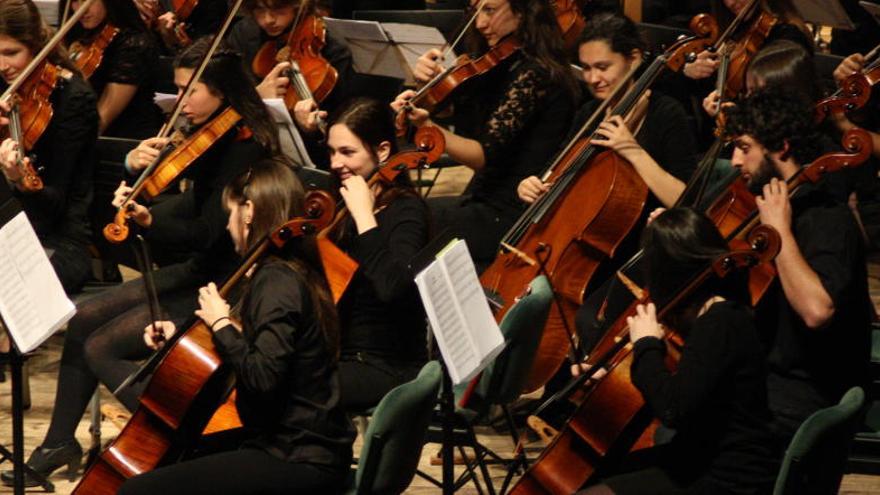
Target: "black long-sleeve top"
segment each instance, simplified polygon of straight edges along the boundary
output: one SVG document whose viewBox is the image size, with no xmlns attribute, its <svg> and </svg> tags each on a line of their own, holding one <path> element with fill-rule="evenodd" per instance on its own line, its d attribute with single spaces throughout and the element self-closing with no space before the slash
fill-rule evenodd
<svg viewBox="0 0 880 495">
<path fill-rule="evenodd" d="M 183 172 L 183 177 L 193 180 L 191 188 L 151 207 L 153 221 L 145 236 L 150 243 L 156 243 L 173 252 L 193 254 L 198 266 L 197 270 L 208 273 L 211 280 L 220 280 L 236 266 L 238 259 L 226 230 L 228 215 L 222 207 L 222 189 L 236 176 L 246 171 L 250 164 L 268 156 L 268 152 L 251 137 L 242 138 L 237 129 L 232 129 Z"/>
<path fill-rule="evenodd" d="M 253 430 L 257 436 L 248 443 L 288 462 L 305 462 L 343 468 L 350 464 L 355 433 L 347 417 L 339 405 L 340 388 L 334 352 L 330 349 L 313 311 L 309 290 L 304 279 L 284 262 L 276 258 L 270 258 L 252 274 L 241 308 L 242 333 L 229 324 L 214 333 L 213 339 L 222 358 L 235 372 L 237 388 L 237 407 L 245 427 Z"/>
<path fill-rule="evenodd" d="M 44 184 L 42 191 L 27 193 L 15 189 L 14 194 L 20 201 L 38 236 L 42 239 L 52 236 L 58 236 L 84 244 L 88 243 L 91 231 L 88 219 L 88 209 L 92 199 L 94 148 L 97 137 L 98 121 L 95 96 L 88 84 L 75 74 L 68 79 L 59 78 L 58 83 L 50 98 L 53 110 L 52 120 L 29 154 Z"/>
<path fill-rule="evenodd" d="M 754 493 L 764 491 L 771 486 L 777 469 L 775 452 L 768 427 L 771 417 L 767 404 L 766 373 L 763 349 L 749 310 L 738 303 L 723 301 L 714 304 L 695 321 L 686 340 L 676 372 L 671 373 L 665 365 L 666 345 L 653 336 L 640 339 L 634 344 L 631 380 L 644 397 L 648 406 L 664 424 L 676 430 L 671 446 L 675 458 L 665 461 L 694 477 L 704 476 L 735 493 Z"/>
<path fill-rule="evenodd" d="M 109 82 L 137 86 L 137 91 L 126 107 L 105 130 L 103 135 L 107 136 L 136 139 L 144 139 L 156 134 L 163 121 L 159 108 L 154 104 L 153 99 L 157 77 L 156 70 L 160 51 L 154 40 L 147 32 L 126 29 L 120 31 L 106 48 L 102 61 L 89 80 L 96 94 L 101 95 Z M 83 41 L 89 43 L 89 38 L 101 33 L 102 25 L 84 34 Z"/>
<path fill-rule="evenodd" d="M 561 84 L 553 80 L 548 71 L 520 50 L 467 87 L 458 89 L 453 95 L 455 108 L 454 122 L 458 134 L 478 141 L 482 146 L 485 158 L 485 166 L 476 172 L 466 191 L 472 201 L 478 201 L 492 206 L 509 222 L 513 222 L 526 207 L 518 198 L 516 191 L 519 182 L 528 176 L 540 174 L 559 147 L 573 117 L 573 97 Z"/>
<path fill-rule="evenodd" d="M 424 312 L 414 281 L 414 274 L 409 267 L 411 259 L 427 244 L 429 232 L 428 209 L 421 199 L 409 194 L 402 194 L 376 214 L 377 227 L 358 235 L 353 221 L 349 218 L 339 246 L 360 265 L 338 306 L 342 330 L 342 355 L 346 357 L 357 356 L 362 357 L 369 356 L 390 363 L 419 363 L 426 359 L 425 343 L 426 329 Z"/>
</svg>

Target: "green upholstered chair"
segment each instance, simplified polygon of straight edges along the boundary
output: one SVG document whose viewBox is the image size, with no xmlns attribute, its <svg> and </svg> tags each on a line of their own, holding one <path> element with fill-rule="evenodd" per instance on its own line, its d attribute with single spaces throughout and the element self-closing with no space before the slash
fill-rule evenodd
<svg viewBox="0 0 880 495">
<path fill-rule="evenodd" d="M 415 379 L 396 387 L 387 393 L 372 412 L 372 418 L 366 431 L 358 464 L 348 494 L 397 494 L 403 492 L 409 485 L 416 471 L 428 426 L 441 383 L 441 368 L 438 362 L 432 361 L 426 364 Z"/>
<path fill-rule="evenodd" d="M 794 435 L 787 449 L 775 484 L 774 495 L 837 494 L 844 469 L 848 451 L 865 402 L 865 393 L 861 387 L 853 387 L 845 393 L 839 404 L 817 411 L 807 418 Z"/>
</svg>

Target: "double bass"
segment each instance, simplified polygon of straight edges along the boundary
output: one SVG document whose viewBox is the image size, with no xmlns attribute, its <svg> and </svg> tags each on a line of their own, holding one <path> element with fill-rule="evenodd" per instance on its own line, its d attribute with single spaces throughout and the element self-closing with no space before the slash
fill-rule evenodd
<svg viewBox="0 0 880 495">
<path fill-rule="evenodd" d="M 612 151 L 603 151 L 590 143 L 593 132 L 616 96 L 607 99 L 571 142 L 560 153 L 545 173 L 543 179 L 552 183 L 550 190 L 529 207 L 503 238 L 496 260 L 480 277 L 483 287 L 500 299 L 502 307 L 495 315 L 500 320 L 519 295 L 538 274 L 546 272 L 558 297 L 550 313 L 526 388 L 530 392 L 545 384 L 556 371 L 574 346 L 572 332 L 575 309 L 580 305 L 591 279 L 605 260 L 609 259 L 640 217 L 648 194 L 647 186 L 635 170 Z M 644 93 L 666 67 L 677 71 L 697 52 L 712 43 L 717 35 L 704 21 L 709 16 L 696 16 L 691 27 L 702 36 L 680 41 L 652 62 L 639 79 L 611 110 L 613 115 L 625 115 L 635 108 Z"/>
</svg>

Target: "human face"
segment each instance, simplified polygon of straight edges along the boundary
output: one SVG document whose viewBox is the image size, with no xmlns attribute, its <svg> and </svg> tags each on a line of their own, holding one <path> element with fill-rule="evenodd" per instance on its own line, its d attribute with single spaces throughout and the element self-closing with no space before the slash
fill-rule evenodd
<svg viewBox="0 0 880 495">
<path fill-rule="evenodd" d="M 743 135 L 734 139 L 734 150 L 731 163 L 742 175 L 751 191 L 756 194 L 760 193 L 764 185 L 768 183 L 772 178 L 780 176 L 772 156 L 764 146 L 749 135 Z"/>
<path fill-rule="evenodd" d="M 276 37 L 285 32 L 292 23 L 296 15 L 297 10 L 297 6 L 292 4 L 274 7 L 271 7 L 261 4 L 252 10 L 252 14 L 256 22 L 263 31 L 270 37 Z"/>
<path fill-rule="evenodd" d="M 247 241 L 250 231 L 250 226 L 253 215 L 253 201 L 247 200 L 242 204 L 237 200 L 229 200 L 226 204 L 229 214 L 227 225 L 227 229 L 234 244 L 235 250 L 239 255 L 244 255 L 247 249 Z"/>
<path fill-rule="evenodd" d="M 184 100 L 182 112 L 193 125 L 200 125 L 206 122 L 220 107 L 223 101 L 222 97 L 217 95 L 212 91 L 203 82 L 198 82 L 195 86 L 189 97 Z M 193 73 L 193 69 L 183 68 L 178 68 L 174 70 L 174 78 L 175 84 L 178 88 L 178 98 L 180 98 L 189 80 Z"/>
<path fill-rule="evenodd" d="M 578 55 L 582 70 L 582 76 L 594 97 L 601 100 L 608 98 L 616 85 L 628 72 L 634 63 L 641 61 L 641 53 L 636 51 L 629 56 L 613 51 L 608 43 L 604 40 L 595 40 L 581 44 L 578 49 Z"/>
<path fill-rule="evenodd" d="M 80 19 L 80 23 L 84 29 L 89 30 L 96 28 L 104 22 L 107 16 L 107 12 L 103 0 L 95 0 L 89 7 Z M 78 11 L 84 0 L 72 0 L 71 6 L 74 11 Z M 110 0 L 114 2 L 119 0 Z"/>
<path fill-rule="evenodd" d="M 508 0 L 486 0 L 482 8 L 476 16 L 474 24 L 489 46 L 493 46 L 506 36 L 512 33 L 518 29 L 521 21 L 521 15 L 513 12 Z M 470 4 L 472 8 L 476 9 L 480 4 L 480 0 L 471 0 Z"/>
<path fill-rule="evenodd" d="M 327 141 L 331 168 L 341 181 L 357 174 L 365 179 L 369 177 L 378 165 L 377 160 L 361 139 L 356 135 L 344 124 L 335 124 L 329 129 Z"/>
<path fill-rule="evenodd" d="M 33 57 L 31 50 L 24 44 L 15 39 L 5 35 L 0 35 L 0 73 L 6 83 L 11 83 L 31 61 Z"/>
<path fill-rule="evenodd" d="M 750 0 L 724 0 L 724 4 L 734 15 L 738 15 L 742 9 L 746 7 Z"/>
</svg>

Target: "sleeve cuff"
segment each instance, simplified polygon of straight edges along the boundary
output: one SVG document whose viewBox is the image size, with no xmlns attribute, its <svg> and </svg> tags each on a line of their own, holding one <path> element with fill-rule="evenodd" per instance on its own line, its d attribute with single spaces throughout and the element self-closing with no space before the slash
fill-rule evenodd
<svg viewBox="0 0 880 495">
<path fill-rule="evenodd" d="M 213 340 L 222 354 L 227 355 L 234 354 L 237 348 L 243 345 L 243 337 L 239 331 L 231 324 L 228 324 L 213 332 Z"/>
<path fill-rule="evenodd" d="M 636 342 L 633 347 L 633 366 L 644 354 L 653 350 L 658 351 L 664 355 L 666 351 L 666 347 L 664 343 L 661 339 L 654 337 L 643 337 Z"/>
</svg>

